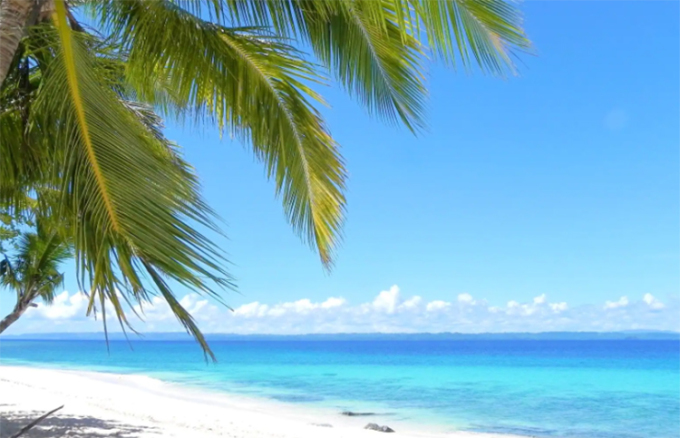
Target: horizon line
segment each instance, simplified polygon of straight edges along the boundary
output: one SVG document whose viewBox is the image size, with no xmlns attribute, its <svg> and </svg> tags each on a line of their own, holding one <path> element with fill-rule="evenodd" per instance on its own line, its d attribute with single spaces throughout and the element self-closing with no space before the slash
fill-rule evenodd
<svg viewBox="0 0 680 438">
<path fill-rule="evenodd" d="M 252 337 L 262 336 L 277 337 L 336 336 L 437 336 L 448 335 L 467 336 L 532 335 L 577 334 L 603 335 L 622 334 L 630 335 L 635 334 L 667 334 L 680 335 L 680 331 L 647 329 L 634 329 L 632 330 L 594 331 L 519 331 L 497 332 L 453 332 L 449 331 L 443 332 L 332 332 L 310 333 L 246 333 L 224 332 L 204 332 L 203 336 L 229 336 Z M 121 331 L 110 332 L 98 331 L 88 331 L 86 332 L 33 332 L 13 334 L 1 334 L 0 338 L 39 336 L 81 336 L 85 335 L 118 336 L 133 338 L 141 338 L 151 335 L 176 335 L 191 337 L 189 333 L 182 331 L 161 331 L 132 333 Z"/>
</svg>

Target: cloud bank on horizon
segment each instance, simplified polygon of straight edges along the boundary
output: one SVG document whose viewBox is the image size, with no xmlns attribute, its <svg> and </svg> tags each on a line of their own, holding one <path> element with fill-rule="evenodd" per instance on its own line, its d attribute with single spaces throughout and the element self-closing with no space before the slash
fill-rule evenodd
<svg viewBox="0 0 680 438">
<path fill-rule="evenodd" d="M 526 304 L 511 299 L 503 306 L 492 306 L 486 300 L 477 298 L 467 293 L 461 293 L 452 301 L 435 300 L 427 302 L 417 295 L 405 297 L 396 285 L 377 294 L 371 302 L 353 304 L 341 297 L 331 297 L 321 302 L 313 302 L 308 299 L 272 304 L 254 302 L 229 310 L 192 293 L 181 298 L 181 303 L 193 315 L 204 332 L 215 333 L 260 334 L 353 333 L 375 333 L 456 332 L 468 333 L 493 332 L 588 331 L 613 331 L 642 329 L 679 331 L 680 325 L 677 316 L 680 310 L 680 299 L 670 298 L 664 302 L 648 293 L 637 299 L 622 296 L 617 300 L 596 304 L 571 307 L 565 302 L 551 302 L 544 293 Z M 89 332 L 102 330 L 101 322 L 85 316 L 88 298 L 82 293 L 71 294 L 65 291 L 56 297 L 51 306 L 41 302 L 8 330 L 8 334 L 51 332 Z M 142 332 L 183 331 L 163 299 L 155 297 L 151 303 L 135 310 L 143 315 L 144 321 L 133 321 L 134 328 Z M 106 310 L 110 331 L 120 330 L 111 310 Z"/>
</svg>

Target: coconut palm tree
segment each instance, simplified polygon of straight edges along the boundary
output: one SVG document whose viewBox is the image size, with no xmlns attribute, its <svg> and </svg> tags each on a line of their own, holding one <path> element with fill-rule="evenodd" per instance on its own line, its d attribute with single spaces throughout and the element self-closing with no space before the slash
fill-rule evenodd
<svg viewBox="0 0 680 438">
<path fill-rule="evenodd" d="M 126 324 L 124 305 L 142 304 L 153 294 L 162 294 L 185 327 L 206 347 L 196 325 L 172 294 L 176 284 L 214 296 L 233 283 L 224 268 L 224 254 L 206 237 L 205 229 L 216 230 L 213 213 L 200 197 L 197 178 L 176 147 L 163 137 L 156 114 L 178 120 L 213 123 L 251 148 L 272 179 L 292 228 L 319 253 L 322 264 L 330 269 L 342 229 L 346 172 L 338 146 L 316 108 L 325 102 L 314 89 L 334 78 L 372 114 L 417 132 L 423 128 L 426 94 L 424 65 L 429 56 L 451 65 L 478 66 L 497 75 L 513 71 L 512 53 L 529 48 L 515 4 L 505 0 L 329 0 L 0 0 L 0 206 L 16 212 L 24 208 L 26 195 L 46 186 L 59 193 L 55 214 L 71 229 L 80 286 L 90 293 L 90 310 L 103 309 L 108 299 L 122 324 Z"/>
<path fill-rule="evenodd" d="M 53 301 L 55 292 L 63 284 L 63 274 L 59 271 L 59 267 L 64 261 L 72 256 L 69 245 L 57 231 L 49 231 L 46 227 L 39 223 L 34 232 L 23 233 L 18 240 L 16 253 L 0 261 L 0 285 L 11 290 L 16 293 L 16 303 L 12 311 L 0 321 L 0 333 L 4 332 L 10 325 L 19 319 L 24 312 L 34 305 L 34 301 L 39 298 L 48 304 Z"/>
</svg>

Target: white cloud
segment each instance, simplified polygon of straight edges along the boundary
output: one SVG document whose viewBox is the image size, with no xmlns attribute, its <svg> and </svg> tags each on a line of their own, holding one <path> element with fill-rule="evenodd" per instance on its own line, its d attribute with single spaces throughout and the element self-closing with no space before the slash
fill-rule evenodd
<svg viewBox="0 0 680 438">
<path fill-rule="evenodd" d="M 440 300 L 436 300 L 431 302 L 427 304 L 426 309 L 429 312 L 440 311 L 446 309 L 451 306 L 451 303 L 445 302 Z"/>
<path fill-rule="evenodd" d="M 55 297 L 51 306 L 44 303 L 39 303 L 37 308 L 35 308 L 35 312 L 48 319 L 70 319 L 80 313 L 84 313 L 87 307 L 88 299 L 83 293 L 77 293 L 69 296 L 69 292 L 65 291 Z"/>
<path fill-rule="evenodd" d="M 458 302 L 467 304 L 474 305 L 476 302 L 470 294 L 466 293 L 461 293 L 463 294 L 459 294 L 457 298 Z"/>
<path fill-rule="evenodd" d="M 422 302 L 422 298 L 419 296 L 415 296 L 400 304 L 399 308 L 405 310 L 413 310 L 419 308 Z"/>
<path fill-rule="evenodd" d="M 254 317 L 261 317 L 267 315 L 269 308 L 269 306 L 265 304 L 261 304 L 258 302 L 255 302 L 247 304 L 234 309 L 234 315 L 238 316 L 242 316 L 247 318 Z"/>
<path fill-rule="evenodd" d="M 333 297 L 329 298 L 321 304 L 321 307 L 325 309 L 330 309 L 343 306 L 346 302 L 345 298 L 340 298 Z"/>
<path fill-rule="evenodd" d="M 194 293 L 181 297 L 180 302 L 194 317 L 205 332 L 298 334 L 303 333 L 374 332 L 433 332 L 572 331 L 604 331 L 636 329 L 678 330 L 680 323 L 676 318 L 680 307 L 680 299 L 670 298 L 663 303 L 648 292 L 635 301 L 625 296 L 616 301 L 606 301 L 605 306 L 590 305 L 570 306 L 564 301 L 551 302 L 545 293 L 525 302 L 510 299 L 505 305 L 492 305 L 467 293 L 458 294 L 454 301 L 435 300 L 427 301 L 417 295 L 402 297 L 400 289 L 395 285 L 363 303 L 350 303 L 342 297 L 332 297 L 316 302 L 306 298 L 294 301 L 269 304 L 256 301 L 236 307 L 233 312 Z M 14 333 L 26 332 L 101 331 L 101 323 L 85 316 L 88 299 L 84 294 L 63 292 L 56 297 L 52 305 L 41 303 L 10 329 Z M 163 299 L 155 296 L 151 302 L 134 308 L 143 316 L 144 322 L 136 322 L 131 318 L 135 328 L 141 331 L 180 331 L 181 327 Z M 111 318 L 112 310 L 107 308 L 107 316 Z M 115 324 L 109 324 L 109 329 L 115 329 Z"/>
<path fill-rule="evenodd" d="M 291 303 L 285 303 L 281 305 L 277 306 L 286 310 L 287 311 L 291 311 L 297 313 L 304 314 L 308 313 L 313 310 L 318 306 L 314 304 L 308 299 L 302 299 Z"/>
<path fill-rule="evenodd" d="M 568 306 L 566 302 L 560 302 L 558 303 L 550 303 L 549 306 L 553 311 L 553 312 L 558 313 L 568 310 Z"/>
<path fill-rule="evenodd" d="M 198 313 L 204 308 L 209 305 L 209 301 L 203 298 L 195 293 L 190 293 L 182 298 L 180 301 L 180 304 L 191 313 Z M 155 303 L 157 304 L 159 298 L 162 303 L 166 302 L 158 297 L 154 297 Z"/>
<path fill-rule="evenodd" d="M 531 303 L 521 304 L 513 300 L 508 302 L 505 310 L 508 314 L 528 316 L 538 313 L 545 312 L 547 308 L 555 311 L 567 306 L 567 303 L 558 303 L 558 306 L 555 306 L 555 303 L 547 303 L 547 298 L 546 294 L 543 294 L 534 298 Z M 504 309 L 496 309 L 496 312 L 502 311 Z"/>
<path fill-rule="evenodd" d="M 537 305 L 544 304 L 546 301 L 546 294 L 543 294 L 539 296 L 534 298 L 533 301 L 535 305 Z"/>
<path fill-rule="evenodd" d="M 643 301 L 652 309 L 657 310 L 662 309 L 666 306 L 665 305 L 649 293 L 646 293 L 643 298 Z"/>
<path fill-rule="evenodd" d="M 614 309 L 618 308 L 625 307 L 629 304 L 629 300 L 626 296 L 622 296 L 618 301 L 606 301 L 604 307 L 605 310 L 610 309 Z"/>
<path fill-rule="evenodd" d="M 384 291 L 380 292 L 373 302 L 373 306 L 375 309 L 383 311 L 387 313 L 394 313 L 400 300 L 400 291 L 398 286 L 394 285 L 388 291 Z"/>
</svg>

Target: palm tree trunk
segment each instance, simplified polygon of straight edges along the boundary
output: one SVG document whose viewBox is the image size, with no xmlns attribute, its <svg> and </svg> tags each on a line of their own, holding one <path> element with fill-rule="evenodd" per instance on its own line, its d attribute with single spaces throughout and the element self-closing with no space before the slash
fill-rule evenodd
<svg viewBox="0 0 680 438">
<path fill-rule="evenodd" d="M 4 332 L 10 325 L 17 321 L 22 314 L 30 307 L 32 306 L 31 301 L 33 300 L 27 300 L 21 299 L 16 305 L 12 312 L 0 321 L 0 333 Z"/>
<path fill-rule="evenodd" d="M 37 0 L 2 0 L 0 3 L 0 86 L 4 82 L 17 49 L 33 11 L 37 3 Z"/>
</svg>

